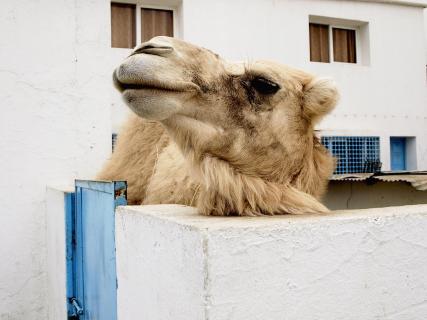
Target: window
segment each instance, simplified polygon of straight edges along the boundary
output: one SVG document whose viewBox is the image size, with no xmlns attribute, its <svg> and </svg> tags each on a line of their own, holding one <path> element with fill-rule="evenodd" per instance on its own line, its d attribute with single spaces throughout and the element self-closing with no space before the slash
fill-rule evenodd
<svg viewBox="0 0 427 320">
<path fill-rule="evenodd" d="M 337 158 L 337 167 L 334 173 L 337 174 L 375 172 L 380 171 L 381 167 L 381 163 L 379 157 L 380 152 L 379 141 L 379 137 L 363 137 L 329 136 L 325 136 L 321 138 L 322 144 L 331 152 L 333 156 Z"/>
<path fill-rule="evenodd" d="M 146 8 L 141 8 L 141 34 L 142 42 L 147 41 L 156 36 L 163 35 L 173 37 L 173 11 L 169 10 L 150 9 Z"/>
<path fill-rule="evenodd" d="M 357 49 L 356 45 L 357 35 L 356 29 L 352 28 L 336 27 L 327 24 L 311 23 L 309 25 L 310 51 L 310 61 L 327 63 L 331 61 L 349 63 L 357 63 Z"/>
<path fill-rule="evenodd" d="M 341 62 L 352 63 L 356 63 L 356 31 L 351 29 L 332 28 L 333 34 L 333 49 L 334 61 Z"/>
<path fill-rule="evenodd" d="M 132 48 L 136 46 L 136 42 L 135 13 L 136 6 L 131 4 L 115 3 L 111 3 L 111 43 L 112 47 L 119 48 Z"/>
<path fill-rule="evenodd" d="M 319 62 L 329 62 L 329 26 L 327 25 L 318 24 L 310 23 L 309 27 L 310 39 L 310 61 Z"/>
<path fill-rule="evenodd" d="M 111 46 L 115 48 L 133 48 L 139 43 L 147 41 L 153 37 L 162 35 L 174 37 L 174 14 L 173 10 L 140 7 L 140 5 L 120 3 L 111 2 Z"/>
<path fill-rule="evenodd" d="M 113 133 L 112 136 L 112 152 L 114 152 L 116 146 L 118 135 L 115 133 Z"/>
</svg>

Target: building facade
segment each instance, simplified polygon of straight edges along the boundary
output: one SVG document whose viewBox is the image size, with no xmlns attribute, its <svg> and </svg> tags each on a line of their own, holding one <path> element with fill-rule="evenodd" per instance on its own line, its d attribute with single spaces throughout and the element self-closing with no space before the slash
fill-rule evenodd
<svg viewBox="0 0 427 320">
<path fill-rule="evenodd" d="M 204 1 L 185 0 L 181 1 L 157 1 L 136 3 L 134 16 L 128 16 L 137 22 L 128 27 L 134 31 L 134 42 L 129 47 L 156 34 L 172 35 L 211 49 L 232 60 L 270 59 L 335 79 L 341 92 L 341 99 L 335 111 L 320 124 L 318 128 L 325 144 L 339 159 L 337 173 L 349 173 L 379 170 L 427 170 L 427 111 L 423 11 L 424 2 L 404 1 L 231 1 Z M 123 120 L 125 112 L 121 100 L 116 96 L 114 102 L 116 112 L 115 131 Z M 111 55 L 118 56 L 117 65 L 121 58 L 129 53 L 130 49 L 111 48 Z M 125 34 L 114 26 L 114 21 L 124 18 L 113 14 L 113 34 Z M 146 11 L 157 9 L 149 19 Z M 169 12 L 170 20 L 160 16 Z"/>
<path fill-rule="evenodd" d="M 376 159 L 382 162 L 382 170 L 392 170 L 393 150 L 396 155 L 396 166 L 410 170 L 427 170 L 426 52 L 424 46 L 423 8 L 427 5 L 427 1 L 240 0 L 137 0 L 119 1 L 122 5 L 112 5 L 109 0 L 21 0 L 4 0 L 0 13 L 0 95 L 3 114 L 0 118 L 2 139 L 0 143 L 0 192 L 1 255 L 4 261 L 0 265 L 0 320 L 47 319 L 49 307 L 47 288 L 45 192 L 47 185 L 72 185 L 74 178 L 93 178 L 111 152 L 111 134 L 118 131 L 128 112 L 118 93 L 112 89 L 111 72 L 130 52 L 132 47 L 157 30 L 210 49 L 231 60 L 270 59 L 335 79 L 343 96 L 335 111 L 319 125 L 319 134 L 347 160 L 346 168 L 351 167 L 349 154 L 353 147 L 358 167 L 374 167 Z M 362 149 L 369 150 L 369 159 Z"/>
</svg>

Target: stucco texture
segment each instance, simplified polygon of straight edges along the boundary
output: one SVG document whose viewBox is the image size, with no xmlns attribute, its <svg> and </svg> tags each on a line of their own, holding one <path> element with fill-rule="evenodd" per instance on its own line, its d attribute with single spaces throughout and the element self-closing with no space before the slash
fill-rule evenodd
<svg viewBox="0 0 427 320">
<path fill-rule="evenodd" d="M 193 208 L 173 205 L 119 207 L 116 217 L 116 233 L 118 285 L 118 319 L 129 320 L 138 318 L 160 320 L 286 319 L 291 320 L 424 320 L 427 313 L 427 275 L 424 270 L 427 263 L 427 205 L 421 205 L 350 211 L 339 211 L 319 216 L 279 216 L 259 218 L 236 218 L 205 217 L 198 215 Z"/>
<path fill-rule="evenodd" d="M 111 152 L 111 98 L 111 69 L 105 68 L 109 58 L 105 51 L 110 49 L 109 28 L 109 3 L 105 1 L 26 0 L 18 1 L 7 0 L 1 2 L 0 19 L 0 101 L 1 106 L 0 127 L 0 204 L 0 224 L 2 228 L 0 235 L 0 255 L 2 259 L 0 266 L 0 320 L 46 319 L 49 306 L 46 294 L 47 288 L 45 196 L 46 186 L 52 184 L 72 184 L 74 178 L 91 178 Z"/>
</svg>

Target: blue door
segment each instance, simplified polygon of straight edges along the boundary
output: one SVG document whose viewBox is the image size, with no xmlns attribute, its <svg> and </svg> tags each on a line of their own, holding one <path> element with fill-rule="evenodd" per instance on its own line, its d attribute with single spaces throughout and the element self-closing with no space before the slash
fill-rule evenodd
<svg viewBox="0 0 427 320">
<path fill-rule="evenodd" d="M 118 182 L 84 181 L 78 180 L 75 187 L 75 207 L 72 219 L 72 241 L 71 245 L 72 253 L 72 262 L 67 264 L 71 270 L 67 270 L 67 275 L 72 278 L 67 281 L 68 286 L 67 291 L 69 306 L 69 319 L 94 320 L 117 320 L 117 287 L 115 253 L 115 220 L 114 216 L 116 205 L 126 205 L 126 182 Z"/>
<path fill-rule="evenodd" d="M 396 137 L 391 137 L 390 140 L 391 166 L 391 170 L 395 171 L 399 171 L 406 170 L 406 138 Z"/>
</svg>

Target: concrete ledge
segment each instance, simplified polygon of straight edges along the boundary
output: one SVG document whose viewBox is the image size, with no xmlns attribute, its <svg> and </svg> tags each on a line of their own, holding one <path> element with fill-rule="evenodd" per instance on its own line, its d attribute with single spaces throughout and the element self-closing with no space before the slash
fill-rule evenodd
<svg viewBox="0 0 427 320">
<path fill-rule="evenodd" d="M 198 216 L 193 208 L 173 205 L 118 207 L 116 218 L 116 233 L 118 288 L 118 318 L 124 320 L 137 319 L 168 320 L 280 319 L 314 320 L 351 319 L 424 320 L 427 313 L 427 205 L 422 205 L 336 212 L 322 216 L 289 216 L 257 218 L 226 218 Z"/>
</svg>

